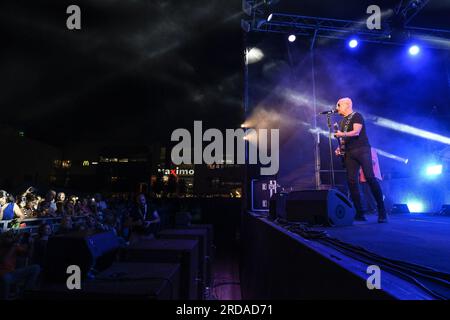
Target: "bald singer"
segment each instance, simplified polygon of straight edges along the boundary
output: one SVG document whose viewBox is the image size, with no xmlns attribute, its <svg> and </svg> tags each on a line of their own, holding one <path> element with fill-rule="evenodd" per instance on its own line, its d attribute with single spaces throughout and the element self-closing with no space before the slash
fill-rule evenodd
<svg viewBox="0 0 450 320">
<path fill-rule="evenodd" d="M 363 116 L 359 113 L 354 111 L 351 98 L 341 98 L 337 103 L 336 110 L 339 115 L 344 116 L 339 125 L 339 129 L 335 134 L 335 138 L 340 138 L 345 146 L 344 163 L 347 172 L 347 176 L 350 194 L 356 210 L 356 215 L 355 220 L 362 221 L 366 221 L 361 202 L 361 197 L 359 187 L 359 170 L 361 167 L 371 192 L 377 204 L 378 218 L 379 223 L 387 223 L 387 216 L 384 204 L 383 195 L 380 185 L 374 174 L 372 162 L 371 147 L 367 135 Z M 338 147 L 335 152 L 337 156 L 341 156 L 341 147 Z"/>
</svg>

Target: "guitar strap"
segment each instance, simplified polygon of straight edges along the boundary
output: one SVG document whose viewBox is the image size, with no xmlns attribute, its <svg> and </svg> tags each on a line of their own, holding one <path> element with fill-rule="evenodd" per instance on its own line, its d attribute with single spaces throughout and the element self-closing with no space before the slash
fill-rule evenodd
<svg viewBox="0 0 450 320">
<path fill-rule="evenodd" d="M 351 121 L 356 112 L 353 112 L 346 120 L 344 127 L 342 131 L 343 132 L 348 132 L 348 129 Z"/>
</svg>

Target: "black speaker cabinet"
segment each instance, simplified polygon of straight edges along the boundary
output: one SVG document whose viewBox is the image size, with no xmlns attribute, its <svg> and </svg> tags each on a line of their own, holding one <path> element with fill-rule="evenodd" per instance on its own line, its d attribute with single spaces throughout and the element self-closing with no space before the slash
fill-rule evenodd
<svg viewBox="0 0 450 320">
<path fill-rule="evenodd" d="M 121 254 L 121 261 L 126 262 L 179 263 L 181 267 L 181 286 L 180 293 L 181 299 L 188 300 L 194 300 L 198 299 L 198 276 L 199 265 L 198 267 L 199 244 L 198 240 L 160 239 L 147 240 L 131 245 L 123 250 Z"/>
<path fill-rule="evenodd" d="M 216 249 L 214 243 L 214 229 L 212 224 L 191 224 L 187 226 L 181 228 L 192 229 L 199 229 L 206 230 L 207 232 L 207 239 L 206 244 L 207 242 L 206 251 L 207 260 L 206 269 L 206 285 L 211 288 L 212 282 L 212 266 L 214 261 L 215 255 L 215 251 Z M 182 227 L 178 227 L 176 228 L 180 228 Z"/>
<path fill-rule="evenodd" d="M 283 204 L 276 210 L 279 217 L 292 222 L 304 222 L 313 225 L 336 226 L 347 226 L 352 225 L 356 213 L 352 203 L 344 194 L 334 189 L 328 190 L 313 190 L 293 191 L 283 198 L 285 209 L 281 208 Z"/>
<path fill-rule="evenodd" d="M 159 232 L 158 237 L 162 239 L 179 239 L 198 240 L 199 244 L 199 261 L 198 259 L 199 267 L 199 271 L 198 275 L 199 279 L 198 286 L 199 286 L 198 295 L 197 299 L 202 300 L 204 297 L 205 290 L 207 285 L 207 280 L 211 276 L 206 274 L 211 270 L 210 265 L 208 268 L 209 263 L 209 259 L 207 256 L 207 246 L 209 245 L 207 242 L 207 229 L 167 229 Z"/>
<path fill-rule="evenodd" d="M 119 241 L 113 232 L 94 232 L 84 231 L 51 237 L 48 241 L 44 266 L 44 275 L 46 280 L 51 281 L 65 281 L 67 277 L 67 268 L 71 265 L 76 265 L 80 267 L 82 277 L 86 278 L 91 270 L 101 271 L 107 268 L 114 262 L 119 246 Z"/>
<path fill-rule="evenodd" d="M 108 300 L 112 299 L 123 300 L 175 300 L 179 299 L 180 276 L 180 264 L 154 263 L 118 263 L 116 262 L 99 274 L 93 279 L 82 281 L 80 290 L 69 290 L 65 284 L 43 284 L 39 290 L 25 292 L 25 299 L 42 300 Z"/>
<path fill-rule="evenodd" d="M 269 207 L 269 219 L 274 220 L 278 217 L 280 216 L 280 217 L 284 215 L 284 213 L 286 206 L 286 200 L 288 197 L 289 193 L 287 192 L 280 192 L 275 194 L 270 198 Z"/>
</svg>

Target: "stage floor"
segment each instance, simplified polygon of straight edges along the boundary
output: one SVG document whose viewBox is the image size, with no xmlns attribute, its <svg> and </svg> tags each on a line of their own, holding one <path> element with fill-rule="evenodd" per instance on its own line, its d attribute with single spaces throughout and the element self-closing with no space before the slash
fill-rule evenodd
<svg viewBox="0 0 450 320">
<path fill-rule="evenodd" d="M 332 237 L 348 243 L 362 247 L 384 257 L 408 262 L 435 269 L 438 271 L 450 273 L 450 217 L 435 216 L 422 214 L 398 214 L 389 216 L 389 223 L 385 224 L 378 224 L 376 215 L 367 215 L 368 222 L 354 222 L 353 226 L 346 227 L 326 228 L 314 228 L 324 230 Z"/>
</svg>

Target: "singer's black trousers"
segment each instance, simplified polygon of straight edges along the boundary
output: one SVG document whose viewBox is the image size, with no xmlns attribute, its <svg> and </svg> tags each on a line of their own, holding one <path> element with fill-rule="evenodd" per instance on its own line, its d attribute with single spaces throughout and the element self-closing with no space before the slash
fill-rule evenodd
<svg viewBox="0 0 450 320">
<path fill-rule="evenodd" d="M 359 186 L 359 169 L 362 168 L 365 177 L 376 202 L 378 211 L 379 217 L 385 217 L 386 213 L 384 204 L 382 191 L 378 181 L 375 177 L 373 169 L 373 165 L 371 152 L 371 148 L 369 146 L 348 150 L 346 150 L 344 161 L 346 167 L 349 189 L 351 197 L 358 215 L 363 215 L 363 209 L 361 201 L 361 196 Z"/>
</svg>

